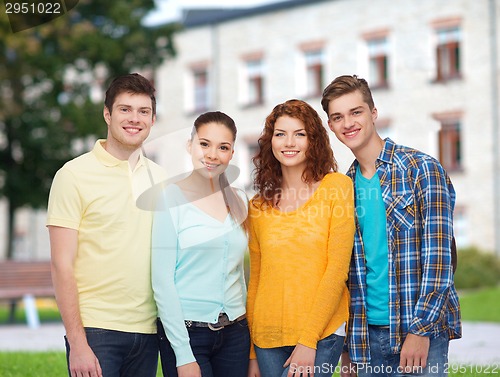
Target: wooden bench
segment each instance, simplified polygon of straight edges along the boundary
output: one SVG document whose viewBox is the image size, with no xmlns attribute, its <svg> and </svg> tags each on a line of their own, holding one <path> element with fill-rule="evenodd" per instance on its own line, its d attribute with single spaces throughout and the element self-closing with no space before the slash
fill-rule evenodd
<svg viewBox="0 0 500 377">
<path fill-rule="evenodd" d="M 17 301 L 23 299 L 25 307 L 28 326 L 35 328 L 40 324 L 35 298 L 38 297 L 55 297 L 55 292 L 52 283 L 50 261 L 16 261 L 6 260 L 0 262 L 0 300 L 6 300 L 10 301 L 10 314 L 9 319 L 13 322 Z"/>
</svg>

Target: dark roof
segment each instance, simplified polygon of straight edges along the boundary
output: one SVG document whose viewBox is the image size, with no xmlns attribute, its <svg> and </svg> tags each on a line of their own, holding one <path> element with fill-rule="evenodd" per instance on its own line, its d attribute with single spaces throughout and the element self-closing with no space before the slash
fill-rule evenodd
<svg viewBox="0 0 500 377">
<path fill-rule="evenodd" d="M 185 28 L 189 28 L 221 23 L 241 18 L 277 11 L 291 8 L 299 6 L 305 6 L 314 4 L 319 2 L 330 1 L 336 1 L 334 0 L 286 0 L 270 4 L 248 8 L 199 8 L 187 9 L 184 11 L 183 18 L 181 22 Z"/>
</svg>

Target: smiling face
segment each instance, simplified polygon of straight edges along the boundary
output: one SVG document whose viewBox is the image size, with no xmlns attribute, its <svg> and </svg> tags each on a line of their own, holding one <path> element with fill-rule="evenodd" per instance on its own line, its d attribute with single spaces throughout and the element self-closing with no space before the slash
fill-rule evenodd
<svg viewBox="0 0 500 377">
<path fill-rule="evenodd" d="M 281 116 L 276 121 L 274 127 L 274 132 L 271 141 L 272 150 L 275 157 L 280 163 L 282 167 L 297 168 L 305 169 L 307 160 L 306 153 L 309 143 L 304 124 L 301 120 L 287 116 Z"/>
<path fill-rule="evenodd" d="M 328 107 L 328 124 L 330 128 L 341 142 L 351 149 L 355 154 L 378 139 L 374 123 L 377 118 L 377 109 L 370 110 L 369 106 L 363 99 L 362 93 L 358 90 L 344 95 L 330 101 Z"/>
<path fill-rule="evenodd" d="M 203 125 L 199 127 L 188 145 L 188 150 L 191 155 L 194 170 L 206 178 L 213 178 L 223 173 L 227 167 L 234 154 L 234 136 L 231 130 L 223 124 L 211 122 Z"/>
<path fill-rule="evenodd" d="M 120 159 L 126 159 L 141 146 L 144 141 L 148 136 L 155 120 L 153 113 L 151 98 L 145 94 L 135 94 L 127 92 L 123 92 L 116 97 L 111 110 L 106 107 L 104 109 L 104 118 L 108 126 L 108 134 L 106 144 L 106 150 L 114 156 Z"/>
</svg>

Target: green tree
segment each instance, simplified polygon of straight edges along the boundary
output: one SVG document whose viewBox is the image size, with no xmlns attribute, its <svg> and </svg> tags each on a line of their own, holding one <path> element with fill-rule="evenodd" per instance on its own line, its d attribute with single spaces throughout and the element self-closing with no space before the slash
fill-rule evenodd
<svg viewBox="0 0 500 377">
<path fill-rule="evenodd" d="M 64 15 L 42 25 L 19 32 L 13 32 L 3 8 L 0 17 L 0 197 L 6 198 L 8 203 L 8 225 L 7 258 L 13 257 L 13 241 L 14 217 L 17 209 L 26 206 L 33 208 L 43 208 L 47 202 L 48 193 L 53 176 L 63 163 L 81 152 L 77 147 L 90 138 L 106 136 L 106 128 L 102 118 L 103 98 L 92 101 L 92 95 L 107 85 L 111 77 L 139 70 L 153 72 L 163 59 L 173 55 L 172 35 L 175 30 L 174 26 L 147 28 L 142 23 L 144 16 L 154 8 L 154 0 L 109 1 L 105 0 L 80 0 L 77 6 Z"/>
</svg>

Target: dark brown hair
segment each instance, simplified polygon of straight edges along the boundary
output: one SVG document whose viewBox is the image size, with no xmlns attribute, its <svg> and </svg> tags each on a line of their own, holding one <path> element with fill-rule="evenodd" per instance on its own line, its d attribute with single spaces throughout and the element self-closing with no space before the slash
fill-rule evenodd
<svg viewBox="0 0 500 377">
<path fill-rule="evenodd" d="M 224 200 L 229 212 L 229 214 L 236 224 L 241 224 L 243 229 L 247 230 L 247 220 L 248 209 L 247 205 L 235 192 L 229 183 L 225 171 L 219 177 L 219 183 L 223 196 Z M 214 123 L 223 125 L 232 132 L 233 140 L 234 142 L 236 140 L 237 130 L 234 120 L 225 113 L 217 111 L 203 113 L 194 121 L 194 125 L 191 134 L 191 140 L 192 140 L 197 131 L 203 126 L 210 123 Z"/>
<path fill-rule="evenodd" d="M 116 97 L 123 93 L 142 94 L 148 95 L 150 97 L 152 104 L 152 115 L 156 115 L 156 106 L 155 89 L 149 80 L 136 73 L 132 73 L 116 77 L 111 83 L 106 92 L 104 104 L 111 115 L 112 111 L 112 108 L 115 101 Z"/>
<path fill-rule="evenodd" d="M 274 127 L 277 119 L 285 115 L 300 120 L 304 125 L 309 144 L 306 154 L 306 167 L 302 175 L 303 181 L 309 183 L 320 181 L 326 174 L 332 171 L 337 171 L 337 165 L 327 132 L 318 114 L 309 104 L 300 100 L 292 99 L 276 106 L 266 118 L 264 128 L 259 139 L 259 152 L 253 159 L 255 170 L 254 187 L 263 201 L 272 205 L 278 197 L 282 184 L 282 174 L 281 165 L 272 152 L 272 146 L 271 142 L 274 134 Z"/>
</svg>

